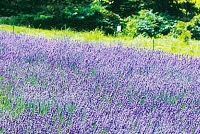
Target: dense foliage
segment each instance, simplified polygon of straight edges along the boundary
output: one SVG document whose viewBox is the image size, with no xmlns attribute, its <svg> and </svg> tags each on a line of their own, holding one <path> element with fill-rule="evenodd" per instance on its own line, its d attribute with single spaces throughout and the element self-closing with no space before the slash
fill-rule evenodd
<svg viewBox="0 0 200 134">
<path fill-rule="evenodd" d="M 165 21 L 171 20 L 171 18 L 177 19 L 185 21 L 189 21 L 194 16 L 199 13 L 199 9 L 195 8 L 195 3 L 191 3 L 190 1 L 183 2 L 179 2 L 176 0 L 151 0 L 153 1 L 145 0 L 88 0 L 27 0 L 5 0 L 0 2 L 0 17 L 3 16 L 10 17 L 13 19 L 9 20 L 0 21 L 0 23 L 4 23 L 9 24 L 30 26 L 36 28 L 50 29 L 54 28 L 58 29 L 71 28 L 79 31 L 82 30 L 93 30 L 97 28 L 105 32 L 105 34 L 115 34 L 117 25 L 121 25 L 124 27 L 122 19 L 125 19 L 133 15 L 138 15 L 138 12 L 142 10 L 151 10 L 155 13 L 158 12 L 159 14 L 162 13 L 161 17 L 165 17 Z M 147 25 L 147 23 L 151 23 L 151 19 L 147 19 L 148 22 L 143 23 L 139 31 L 143 33 L 144 32 L 149 34 L 152 33 L 152 26 L 146 29 L 143 28 L 143 25 Z M 162 24 L 161 28 L 157 28 L 157 29 L 166 29 L 161 32 L 165 34 L 169 32 L 170 28 L 165 28 L 169 25 L 161 22 Z M 152 37 L 155 33 L 159 34 L 157 30 L 151 35 Z"/>
<path fill-rule="evenodd" d="M 144 10 L 143 10 L 138 13 L 141 15 L 137 16 L 127 17 L 125 21 L 127 26 L 126 30 L 124 30 L 125 34 L 129 34 L 134 37 L 139 35 L 142 34 L 146 36 L 155 37 L 159 34 L 161 34 L 165 35 L 169 34 L 171 30 L 176 23 L 177 22 L 173 20 L 169 20 L 161 16 L 157 13 L 153 13 L 152 11 Z"/>
<path fill-rule="evenodd" d="M 177 18 L 178 19 L 186 21 L 190 20 L 195 14 L 199 12 L 197 8 L 195 8 L 195 3 L 193 3 L 189 0 L 188 0 L 181 2 L 177 0 L 150 0 L 152 1 L 146 0 L 142 0 L 144 1 L 143 8 L 146 9 L 153 9 L 154 12 L 168 13 L 167 14 L 172 16 L 176 16 Z M 184 13 L 183 11 L 184 9 Z"/>
<path fill-rule="evenodd" d="M 77 43 L 69 39 L 61 40 L 54 39 L 52 40 L 19 34 L 0 32 L 0 98 L 0 131 L 7 133 L 108 133 L 188 133 L 200 133 L 200 89 L 200 59 L 191 57 L 180 56 L 172 54 L 165 54 L 164 52 L 122 47 L 121 45 L 107 47 L 101 44 L 83 43 Z"/>
<path fill-rule="evenodd" d="M 139 12 L 141 8 L 140 7 L 140 6 L 142 2 L 139 0 L 111 0 L 113 1 L 106 0 L 102 0 L 101 2 L 103 6 L 105 6 L 107 10 L 111 11 L 119 15 L 120 17 L 125 18 L 134 14 L 137 14 L 138 10 Z"/>
<path fill-rule="evenodd" d="M 199 16 L 194 19 L 194 23 L 193 23 L 186 28 L 191 31 L 192 35 L 192 39 L 193 38 L 197 40 L 200 40 L 200 16 Z"/>
</svg>

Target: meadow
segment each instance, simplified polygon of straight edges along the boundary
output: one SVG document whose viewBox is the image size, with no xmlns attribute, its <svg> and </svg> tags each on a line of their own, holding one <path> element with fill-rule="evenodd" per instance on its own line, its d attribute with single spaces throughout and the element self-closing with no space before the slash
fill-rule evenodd
<svg viewBox="0 0 200 134">
<path fill-rule="evenodd" d="M 62 39 L 69 38 L 69 37 L 74 41 L 81 43 L 82 41 L 82 43 L 86 41 L 95 43 L 99 43 L 100 42 L 104 44 L 109 46 L 110 44 L 115 45 L 116 43 L 120 43 L 124 46 L 128 47 L 141 48 L 145 48 L 163 51 L 169 53 L 173 53 L 181 55 L 187 55 L 191 56 L 198 57 L 200 56 L 200 41 L 190 39 L 189 42 L 185 42 L 183 38 L 173 38 L 172 36 L 168 35 L 164 36 L 162 35 L 161 34 L 159 38 L 155 38 L 145 37 L 141 35 L 138 36 L 134 38 L 127 36 L 126 36 L 121 33 L 116 34 L 116 36 L 105 36 L 104 33 L 97 29 L 92 31 L 84 31 L 80 32 L 74 31 L 70 29 L 56 30 L 57 29 L 48 30 L 31 28 L 20 26 L 14 26 L 2 24 L 0 26 L 0 31 L 4 31 L 11 32 L 20 33 L 25 33 L 26 35 L 30 35 L 38 37 L 44 37 L 48 39 Z M 185 26 L 188 23 L 184 23 Z"/>
<path fill-rule="evenodd" d="M 200 132 L 200 61 L 199 57 L 195 57 L 184 54 L 180 55 L 157 50 L 153 50 L 149 48 L 137 48 L 124 46 L 122 42 L 117 41 L 114 43 L 107 44 L 103 42 L 77 41 L 70 37 L 60 38 L 50 38 L 22 33 L 18 34 L 10 32 L 0 32 L 0 133 L 99 133 L 103 134 L 108 133 L 176 133 L 196 134 Z"/>
</svg>

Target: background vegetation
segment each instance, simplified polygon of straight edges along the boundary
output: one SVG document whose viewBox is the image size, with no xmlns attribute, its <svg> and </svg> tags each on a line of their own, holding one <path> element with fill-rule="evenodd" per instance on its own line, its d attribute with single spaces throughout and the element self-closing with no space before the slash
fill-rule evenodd
<svg viewBox="0 0 200 134">
<path fill-rule="evenodd" d="M 199 5 L 200 1 L 195 0 L 141 0 L 73 0 L 45 0 L 47 1 L 39 0 L 5 0 L 0 2 L 0 17 L 1 15 L 0 23 L 3 24 L 31 27 L 33 28 L 52 29 L 70 29 L 78 31 L 89 31 L 97 29 L 103 32 L 104 34 L 116 36 L 118 34 L 128 36 L 134 38 L 142 34 L 143 36 L 148 37 L 152 37 L 156 38 L 162 35 L 169 35 L 175 38 L 183 38 L 186 42 L 191 39 L 200 40 L 200 10 Z M 118 25 L 122 26 L 122 30 L 120 34 L 116 30 Z"/>
</svg>

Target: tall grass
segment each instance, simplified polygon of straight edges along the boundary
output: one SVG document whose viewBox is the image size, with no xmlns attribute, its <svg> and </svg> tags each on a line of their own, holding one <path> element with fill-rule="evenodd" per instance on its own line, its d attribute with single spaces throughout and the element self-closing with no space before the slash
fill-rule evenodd
<svg viewBox="0 0 200 134">
<path fill-rule="evenodd" d="M 77 32 L 70 29 L 62 30 L 54 30 L 56 29 L 48 30 L 38 29 L 23 27 L 19 27 L 15 26 L 14 28 L 14 32 L 16 33 L 20 33 L 22 32 L 28 35 L 32 35 L 42 37 L 46 37 L 49 39 L 57 38 L 59 39 L 71 37 L 70 38 L 77 41 L 78 42 L 83 42 L 87 41 L 92 42 L 101 42 L 108 45 L 113 44 L 113 45 L 119 43 L 123 44 L 124 46 L 137 47 L 139 48 L 144 47 L 152 49 L 164 51 L 168 53 L 174 53 L 182 55 L 184 55 L 184 54 L 196 57 L 200 56 L 200 46 L 199 48 L 200 41 L 195 41 L 195 43 L 189 44 L 182 39 L 178 38 L 174 38 L 170 36 L 160 36 L 160 38 L 153 39 L 151 38 L 144 37 L 141 35 L 137 37 L 134 38 L 125 36 L 119 33 L 115 37 L 111 36 L 105 36 L 103 32 L 98 30 L 90 31 Z M 0 25 L 0 30 L 2 31 L 13 32 L 13 26 L 7 25 Z M 193 41 L 195 40 L 190 40 Z"/>
</svg>

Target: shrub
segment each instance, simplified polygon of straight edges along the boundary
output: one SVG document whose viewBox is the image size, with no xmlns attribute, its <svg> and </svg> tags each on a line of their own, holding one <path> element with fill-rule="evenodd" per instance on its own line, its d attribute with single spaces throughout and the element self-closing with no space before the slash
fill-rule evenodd
<svg viewBox="0 0 200 134">
<path fill-rule="evenodd" d="M 195 17 L 194 17 L 192 21 L 191 20 L 191 24 L 186 28 L 191 31 L 192 35 L 192 39 L 200 40 L 200 15 Z"/>
<path fill-rule="evenodd" d="M 116 30 L 115 30 L 118 24 L 120 24 L 120 19 L 121 19 L 119 15 L 114 13 L 110 11 L 105 12 L 103 13 L 104 15 L 103 14 L 104 18 L 103 16 L 104 19 L 102 21 L 103 28 L 102 29 L 105 33 L 106 35 L 110 34 L 113 35 Z"/>
<path fill-rule="evenodd" d="M 174 37 L 175 38 L 180 38 L 184 40 L 186 42 L 190 41 L 188 40 L 191 39 L 192 35 L 192 34 L 187 28 L 187 27 L 190 23 L 191 22 L 187 23 L 182 21 L 178 21 L 178 22 L 173 28 L 170 33 L 170 35 Z"/>
<path fill-rule="evenodd" d="M 16 25 L 21 26 L 29 26 L 29 25 L 33 27 L 38 28 L 40 27 L 46 29 L 50 29 L 53 23 L 52 24 L 53 20 L 53 17 L 51 16 L 47 16 L 39 14 L 35 15 L 24 14 L 22 15 L 12 17 L 9 19 L 2 19 L 0 22 L 4 24 Z"/>
<path fill-rule="evenodd" d="M 125 34 L 127 34 L 133 36 L 133 37 L 138 35 L 141 34 L 146 35 L 144 36 L 156 37 L 157 34 L 167 35 L 170 31 L 175 22 L 171 20 L 168 20 L 163 17 L 157 13 L 154 13 L 150 10 L 143 10 L 139 12 L 139 18 L 138 16 L 134 16 L 126 18 L 125 21 L 127 25 L 125 32 Z"/>
</svg>

